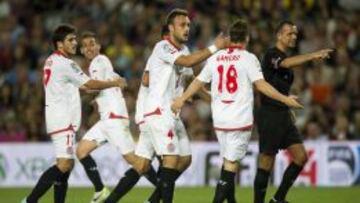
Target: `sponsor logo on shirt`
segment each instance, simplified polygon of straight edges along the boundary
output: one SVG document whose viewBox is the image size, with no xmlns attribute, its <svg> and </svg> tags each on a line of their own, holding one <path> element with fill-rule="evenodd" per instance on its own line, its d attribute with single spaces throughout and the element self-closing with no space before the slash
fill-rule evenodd
<svg viewBox="0 0 360 203">
<path fill-rule="evenodd" d="M 78 67 L 75 63 L 71 63 L 71 66 L 73 70 L 77 73 L 81 73 L 82 72 L 80 68 L 79 69 L 79 65 Z"/>
</svg>

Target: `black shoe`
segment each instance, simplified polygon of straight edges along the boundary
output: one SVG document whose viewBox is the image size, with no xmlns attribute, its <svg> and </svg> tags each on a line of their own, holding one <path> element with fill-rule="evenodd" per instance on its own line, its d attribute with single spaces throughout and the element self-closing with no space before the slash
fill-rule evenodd
<svg viewBox="0 0 360 203">
<path fill-rule="evenodd" d="M 282 201 L 277 201 L 273 199 L 271 199 L 269 203 L 289 203 L 289 202 L 284 200 Z"/>
</svg>

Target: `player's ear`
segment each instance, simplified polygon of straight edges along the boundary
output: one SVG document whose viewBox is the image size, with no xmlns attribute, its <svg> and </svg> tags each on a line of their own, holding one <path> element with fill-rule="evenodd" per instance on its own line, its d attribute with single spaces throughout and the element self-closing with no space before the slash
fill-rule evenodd
<svg viewBox="0 0 360 203">
<path fill-rule="evenodd" d="M 279 41 L 280 39 L 280 37 L 281 35 L 279 31 L 277 34 L 276 32 L 276 40 Z"/>
<path fill-rule="evenodd" d="M 170 32 L 174 32 L 174 27 L 171 23 L 170 25 L 169 23 L 168 28 Z"/>
<path fill-rule="evenodd" d="M 57 49 L 62 49 L 63 47 L 63 42 L 59 41 L 57 41 L 56 44 L 57 48 L 56 46 Z"/>
</svg>

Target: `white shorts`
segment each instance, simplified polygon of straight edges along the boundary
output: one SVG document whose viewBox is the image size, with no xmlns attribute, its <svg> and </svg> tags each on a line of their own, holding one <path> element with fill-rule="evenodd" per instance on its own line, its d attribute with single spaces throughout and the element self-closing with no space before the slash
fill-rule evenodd
<svg viewBox="0 0 360 203">
<path fill-rule="evenodd" d="M 238 161 L 242 159 L 245 155 L 247 150 L 248 145 L 251 135 L 251 131 L 233 131 L 229 132 L 223 131 L 216 131 L 216 135 L 219 143 L 220 145 L 220 156 L 230 161 Z"/>
<path fill-rule="evenodd" d="M 191 155 L 191 151 L 189 139 L 184 126 L 180 119 L 175 118 L 171 115 L 167 115 L 161 114 L 163 115 L 155 115 L 147 117 L 146 121 L 149 131 L 150 138 L 157 155 L 177 155 L 184 156 Z"/>
<path fill-rule="evenodd" d="M 151 137 L 150 139 L 149 131 L 147 128 L 145 123 L 143 123 L 139 125 L 140 134 L 139 137 L 135 151 L 135 153 L 137 156 L 145 158 L 151 161 L 155 154 L 155 150 L 151 142 Z"/>
<path fill-rule="evenodd" d="M 75 133 L 74 131 L 68 130 L 69 131 L 60 132 L 55 134 L 51 136 L 52 141 L 55 147 L 55 152 L 56 158 L 74 159 L 75 157 L 75 148 L 76 138 Z"/>
<path fill-rule="evenodd" d="M 184 125 L 181 119 L 176 119 L 175 130 L 177 135 L 179 139 L 180 155 L 181 156 L 190 156 L 191 154 L 191 147 L 189 137 L 186 130 Z"/>
<path fill-rule="evenodd" d="M 98 146 L 99 146 L 108 142 L 112 145 L 116 147 L 122 154 L 127 154 L 135 150 L 135 144 L 129 129 L 129 121 L 126 119 L 107 119 L 105 120 L 100 120 L 84 135 L 82 139 L 96 142 Z"/>
</svg>

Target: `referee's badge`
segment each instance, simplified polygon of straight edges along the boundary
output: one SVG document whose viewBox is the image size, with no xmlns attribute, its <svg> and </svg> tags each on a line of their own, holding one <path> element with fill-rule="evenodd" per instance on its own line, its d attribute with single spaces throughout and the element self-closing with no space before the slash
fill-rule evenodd
<svg viewBox="0 0 360 203">
<path fill-rule="evenodd" d="M 281 58 L 279 57 L 275 59 L 273 57 L 272 61 L 272 65 L 273 64 L 275 69 L 278 69 L 279 68 L 279 64 L 278 64 Z"/>
</svg>

